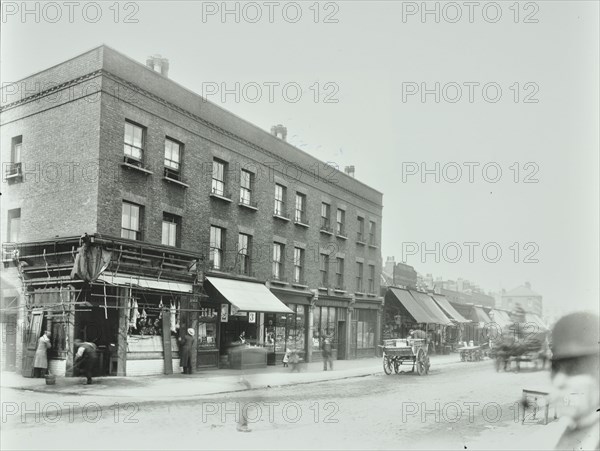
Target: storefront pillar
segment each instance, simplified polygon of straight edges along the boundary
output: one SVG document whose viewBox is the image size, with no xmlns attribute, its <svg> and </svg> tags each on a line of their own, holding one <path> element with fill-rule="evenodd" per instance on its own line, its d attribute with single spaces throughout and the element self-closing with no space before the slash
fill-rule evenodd
<svg viewBox="0 0 600 451">
<path fill-rule="evenodd" d="M 312 345 L 313 330 L 314 311 L 315 305 L 312 301 L 308 308 L 307 331 L 307 336 L 305 341 L 306 345 L 306 362 L 312 362 L 312 350 L 313 346 Z"/>
<path fill-rule="evenodd" d="M 378 307 L 376 321 L 375 336 L 375 340 L 374 340 L 376 348 L 375 349 L 375 354 L 378 358 L 382 356 L 382 349 L 379 345 L 383 344 L 381 339 L 382 329 L 383 319 L 382 321 L 383 315 L 383 304 Z"/>
<path fill-rule="evenodd" d="M 129 310 L 130 288 L 124 287 L 119 287 L 117 290 L 117 299 L 119 308 L 117 345 L 116 354 L 117 376 L 126 376 L 127 348 L 127 337 L 129 324 Z M 110 364 L 110 370 L 112 371 L 113 360 L 114 356 L 112 356 Z"/>
<path fill-rule="evenodd" d="M 69 377 L 73 376 L 74 356 L 75 323 L 75 308 L 74 303 L 82 291 L 74 291 L 71 286 L 70 297 L 70 302 L 71 304 L 67 310 L 66 321 L 65 346 L 66 350 L 65 376 Z"/>
</svg>

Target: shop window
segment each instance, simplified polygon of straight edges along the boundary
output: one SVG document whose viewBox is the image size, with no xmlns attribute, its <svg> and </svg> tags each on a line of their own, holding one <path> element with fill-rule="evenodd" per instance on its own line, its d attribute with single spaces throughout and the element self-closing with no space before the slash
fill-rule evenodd
<svg viewBox="0 0 600 451">
<path fill-rule="evenodd" d="M 337 313 L 335 307 L 315 307 L 313 311 L 313 351 L 317 351 L 321 349 L 321 343 L 324 336 L 326 335 L 332 338 L 332 350 L 337 348 Z"/>
<path fill-rule="evenodd" d="M 359 349 L 374 348 L 375 344 L 376 311 L 371 310 L 359 309 L 355 309 L 357 312 L 357 348 Z"/>
<path fill-rule="evenodd" d="M 143 160 L 145 129 L 141 126 L 128 121 L 126 121 L 125 124 L 124 148 L 125 162 L 141 165 Z"/>
<path fill-rule="evenodd" d="M 142 240 L 142 231 L 141 227 L 143 210 L 142 206 L 124 201 L 122 204 L 122 220 L 121 237 L 134 240 Z"/>
<path fill-rule="evenodd" d="M 208 308 L 202 308 L 199 313 L 198 324 L 198 347 L 206 349 L 207 348 L 217 348 L 217 324 L 218 312 L 216 309 Z"/>
<path fill-rule="evenodd" d="M 210 231 L 210 248 L 209 259 L 211 268 L 217 270 L 222 269 L 223 265 L 224 247 L 224 241 L 225 229 L 215 226 L 211 226 Z"/>
<path fill-rule="evenodd" d="M 265 319 L 265 343 L 267 348 L 272 352 L 286 352 L 286 350 L 295 350 L 305 352 L 305 347 L 306 307 L 302 305 L 288 304 L 293 313 L 287 314 L 266 314 Z"/>
<path fill-rule="evenodd" d="M 162 245 L 174 246 L 179 247 L 180 243 L 181 217 L 171 214 L 165 213 L 163 214 L 162 229 Z"/>
</svg>

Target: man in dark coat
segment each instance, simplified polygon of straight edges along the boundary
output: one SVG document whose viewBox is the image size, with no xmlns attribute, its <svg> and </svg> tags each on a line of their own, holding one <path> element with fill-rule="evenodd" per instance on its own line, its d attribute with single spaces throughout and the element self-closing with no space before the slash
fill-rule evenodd
<svg viewBox="0 0 600 451">
<path fill-rule="evenodd" d="M 75 360 L 76 358 L 76 363 L 86 376 L 88 385 L 92 384 L 92 378 L 93 372 L 97 359 L 97 348 L 95 344 L 90 342 L 84 342 L 79 339 L 75 339 L 75 345 L 77 350 Z"/>
<path fill-rule="evenodd" d="M 180 366 L 183 367 L 183 374 L 192 374 L 192 357 L 194 338 L 195 332 L 193 328 L 189 328 L 185 337 L 179 338 L 180 346 Z"/>
<path fill-rule="evenodd" d="M 333 339 L 332 335 L 327 334 L 323 332 L 322 337 L 322 348 L 323 366 L 323 370 L 327 372 L 327 365 L 329 362 L 329 369 L 331 370 L 333 369 L 332 350 L 332 339 Z"/>
</svg>

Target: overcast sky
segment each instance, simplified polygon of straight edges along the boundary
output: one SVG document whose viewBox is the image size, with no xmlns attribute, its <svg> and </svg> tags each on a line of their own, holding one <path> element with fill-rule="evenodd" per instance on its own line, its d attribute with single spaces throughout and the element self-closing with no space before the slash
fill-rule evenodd
<svg viewBox="0 0 600 451">
<path fill-rule="evenodd" d="M 99 11 L 83 1 L 73 8 L 71 24 L 68 7 L 59 1 L 60 12 L 48 7 L 21 17 L 21 2 L 4 2 L 1 41 L 2 82 L 13 82 L 104 43 L 144 64 L 148 55 L 159 53 L 170 60 L 170 78 L 266 130 L 279 122 L 287 126 L 289 142 L 323 160 L 356 167 L 357 178 L 384 193 L 383 256 L 403 257 L 420 272 L 449 279 L 467 278 L 487 290 L 512 289 L 528 280 L 550 308 L 598 310 L 599 239 L 598 128 L 599 121 L 598 2 L 556 1 L 523 2 L 516 9 L 511 2 L 480 2 L 471 10 L 463 3 L 428 3 L 428 9 L 439 8 L 439 23 L 434 14 L 421 15 L 421 2 L 355 1 L 320 3 L 275 2 L 271 11 L 265 2 L 239 3 L 239 24 L 234 13 L 221 17 L 221 2 L 131 2 L 118 8 L 102 2 Z M 240 100 L 208 91 L 225 87 L 234 91 L 238 81 Z M 421 181 L 422 162 L 433 171 L 439 163 L 439 184 L 433 172 Z M 439 263 L 434 252 L 422 256 L 423 244 L 432 251 L 439 242 Z M 475 242 L 473 263 L 465 242 Z M 458 243 L 463 254 L 460 259 L 449 243 Z M 268 83 L 277 83 L 270 102 Z M 499 261 L 493 263 L 498 247 L 503 252 Z M 435 101 L 435 84 L 439 82 L 439 102 Z M 433 90 L 423 100 L 421 88 Z M 469 164 L 474 180 L 469 182 Z"/>
</svg>

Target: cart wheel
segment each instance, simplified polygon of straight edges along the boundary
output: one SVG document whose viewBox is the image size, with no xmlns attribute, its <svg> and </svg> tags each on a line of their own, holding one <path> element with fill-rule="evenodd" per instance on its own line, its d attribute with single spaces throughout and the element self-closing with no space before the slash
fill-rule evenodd
<svg viewBox="0 0 600 451">
<path fill-rule="evenodd" d="M 417 373 L 421 376 L 425 375 L 427 371 L 426 366 L 426 358 L 425 354 L 421 348 L 418 352 L 416 359 L 416 365 Z"/>
<path fill-rule="evenodd" d="M 392 374 L 392 363 L 390 358 L 384 355 L 383 358 L 383 369 L 385 373 L 385 374 L 389 375 Z"/>
<path fill-rule="evenodd" d="M 396 359 L 393 363 L 394 367 L 394 372 L 399 375 L 400 371 L 401 362 L 397 360 Z"/>
</svg>

